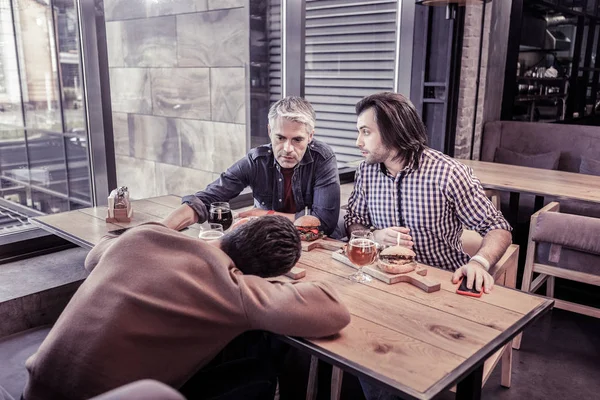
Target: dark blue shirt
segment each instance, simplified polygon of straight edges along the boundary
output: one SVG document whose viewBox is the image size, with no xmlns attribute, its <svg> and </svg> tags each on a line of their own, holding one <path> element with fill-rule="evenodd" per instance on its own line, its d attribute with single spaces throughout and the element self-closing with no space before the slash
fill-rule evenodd
<svg viewBox="0 0 600 400">
<path fill-rule="evenodd" d="M 248 186 L 252 189 L 255 207 L 268 210 L 282 211 L 284 196 L 284 179 L 280 166 L 276 161 L 270 144 L 254 148 L 243 158 L 230 167 L 215 181 L 207 186 L 205 190 L 183 197 L 182 202 L 190 205 L 200 217 L 200 222 L 204 222 L 208 214 L 207 210 L 212 202 L 229 201 L 235 197 Z M 292 187 L 296 208 L 296 218 L 302 216 L 307 206 L 311 214 L 319 218 L 321 222 L 321 228 L 325 234 L 330 235 L 337 226 L 340 207 L 340 185 L 336 158 L 331 148 L 326 144 L 314 139 L 309 145 L 302 159 L 294 169 L 292 180 Z"/>
</svg>

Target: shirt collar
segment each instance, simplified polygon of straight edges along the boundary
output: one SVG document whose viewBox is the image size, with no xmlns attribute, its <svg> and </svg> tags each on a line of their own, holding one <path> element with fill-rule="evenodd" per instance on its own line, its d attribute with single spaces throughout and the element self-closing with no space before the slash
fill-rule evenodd
<svg viewBox="0 0 600 400">
<path fill-rule="evenodd" d="M 415 164 L 414 158 L 411 158 L 405 167 L 401 170 L 400 169 L 400 173 L 404 172 L 409 173 L 415 170 L 416 169 Z M 387 176 L 390 176 L 384 163 L 383 162 L 378 164 L 378 171 L 382 173 Z"/>
</svg>

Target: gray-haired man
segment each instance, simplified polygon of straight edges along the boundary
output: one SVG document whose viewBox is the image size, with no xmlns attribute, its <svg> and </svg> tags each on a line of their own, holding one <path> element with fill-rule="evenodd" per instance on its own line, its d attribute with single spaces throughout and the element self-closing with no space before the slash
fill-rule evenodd
<svg viewBox="0 0 600 400">
<path fill-rule="evenodd" d="M 268 116 L 270 144 L 254 148 L 242 159 L 229 168 L 215 181 L 207 186 L 205 190 L 183 197 L 181 206 L 168 216 L 164 222 L 169 227 L 178 230 L 197 222 L 204 222 L 207 218 L 209 205 L 214 202 L 230 201 L 248 186 L 252 188 L 255 208 L 240 214 L 240 217 L 257 216 L 268 214 L 284 215 L 292 221 L 303 214 L 306 206 L 321 222 L 321 228 L 327 236 L 332 234 L 337 225 L 340 207 L 340 186 L 336 158 L 331 148 L 324 143 L 314 139 L 315 113 L 309 102 L 299 97 L 290 96 L 282 99 L 271 106 Z"/>
</svg>

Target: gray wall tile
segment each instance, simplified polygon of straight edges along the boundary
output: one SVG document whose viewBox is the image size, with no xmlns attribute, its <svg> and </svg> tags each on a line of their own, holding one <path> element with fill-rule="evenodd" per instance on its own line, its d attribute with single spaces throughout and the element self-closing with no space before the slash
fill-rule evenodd
<svg viewBox="0 0 600 400">
<path fill-rule="evenodd" d="M 104 0 L 106 20 L 120 20 L 158 16 L 171 15 L 182 13 L 198 12 L 207 10 L 207 0 Z"/>
<path fill-rule="evenodd" d="M 176 21 L 174 16 L 142 19 L 121 22 L 122 26 L 122 49 L 125 65 L 131 67 L 164 67 L 175 66 L 177 62 L 176 47 Z"/>
<path fill-rule="evenodd" d="M 177 15 L 177 31 L 178 61 L 180 66 L 242 66 L 248 61 L 248 29 L 247 12 L 243 8 L 182 15 Z"/>
<path fill-rule="evenodd" d="M 245 125 L 223 123 L 206 121 L 184 120 L 178 120 L 178 129 L 181 138 L 182 156 L 182 165 L 186 167 L 219 173 L 224 171 L 234 163 L 243 157 L 246 153 L 246 129 Z"/>
<path fill-rule="evenodd" d="M 212 121 L 229 122 L 243 124 L 246 122 L 245 113 L 245 95 L 246 91 L 245 82 L 245 72 L 244 68 L 211 68 L 210 74 L 211 90 L 211 99 Z"/>
<path fill-rule="evenodd" d="M 107 22 L 106 24 L 107 46 L 109 67 L 121 67 L 125 66 L 123 55 L 123 45 L 122 22 Z"/>
<path fill-rule="evenodd" d="M 243 7 L 247 4 L 249 0 L 208 0 L 208 6 L 209 10 L 234 8 Z"/>
<path fill-rule="evenodd" d="M 128 186 L 132 199 L 138 199 L 157 196 L 156 187 L 155 170 L 154 163 L 156 162 L 115 155 L 116 162 L 117 182 L 117 186 Z"/>
<path fill-rule="evenodd" d="M 155 115 L 211 120 L 211 114 L 210 103 L 209 70 L 206 68 L 162 68 L 151 70 L 152 82 L 152 102 Z"/>
<path fill-rule="evenodd" d="M 168 118 L 144 115 L 129 114 L 128 121 L 130 140 L 130 146 L 132 149 L 133 157 L 141 159 L 156 161 L 177 165 L 181 165 L 180 146 L 179 137 L 175 120 Z"/>
<path fill-rule="evenodd" d="M 156 163 L 156 170 L 157 191 L 159 195 L 173 194 L 182 196 L 191 194 L 203 189 L 210 183 L 219 177 L 219 174 L 182 167 L 178 167 L 167 164 Z"/>
<path fill-rule="evenodd" d="M 110 68 L 110 84 L 111 90 L 112 110 L 116 112 L 125 112 L 149 114 L 152 110 L 151 93 L 149 75 L 147 69 L 133 68 Z"/>
<path fill-rule="evenodd" d="M 113 130 L 115 154 L 119 155 L 130 156 L 133 154 L 130 151 L 129 131 L 128 124 L 128 114 L 124 113 L 119 113 L 115 112 L 112 114 L 113 120 Z"/>
</svg>

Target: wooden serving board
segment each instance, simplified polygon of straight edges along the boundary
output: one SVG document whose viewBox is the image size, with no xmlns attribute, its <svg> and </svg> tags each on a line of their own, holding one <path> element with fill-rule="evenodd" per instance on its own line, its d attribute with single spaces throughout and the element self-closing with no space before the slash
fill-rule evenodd
<svg viewBox="0 0 600 400">
<path fill-rule="evenodd" d="M 304 251 L 310 251 L 317 248 L 322 248 L 326 250 L 335 251 L 340 249 L 344 244 L 343 242 L 325 237 L 310 242 L 304 241 L 301 242 L 303 252 Z"/>
<path fill-rule="evenodd" d="M 306 276 L 306 270 L 303 268 L 297 267 L 293 267 L 288 273 L 284 274 L 286 276 L 292 279 L 297 280 L 302 278 Z"/>
<path fill-rule="evenodd" d="M 362 267 L 363 272 L 371 276 L 388 284 L 393 284 L 401 282 L 406 282 L 415 286 L 428 293 L 439 291 L 441 287 L 440 283 L 427 278 L 423 274 L 423 269 L 426 276 L 426 269 L 422 267 L 417 267 L 417 269 L 411 272 L 400 274 L 389 274 L 380 270 L 377 266 L 373 265 Z M 344 254 L 342 250 L 332 252 L 332 258 L 356 269 L 356 267 Z"/>
</svg>

